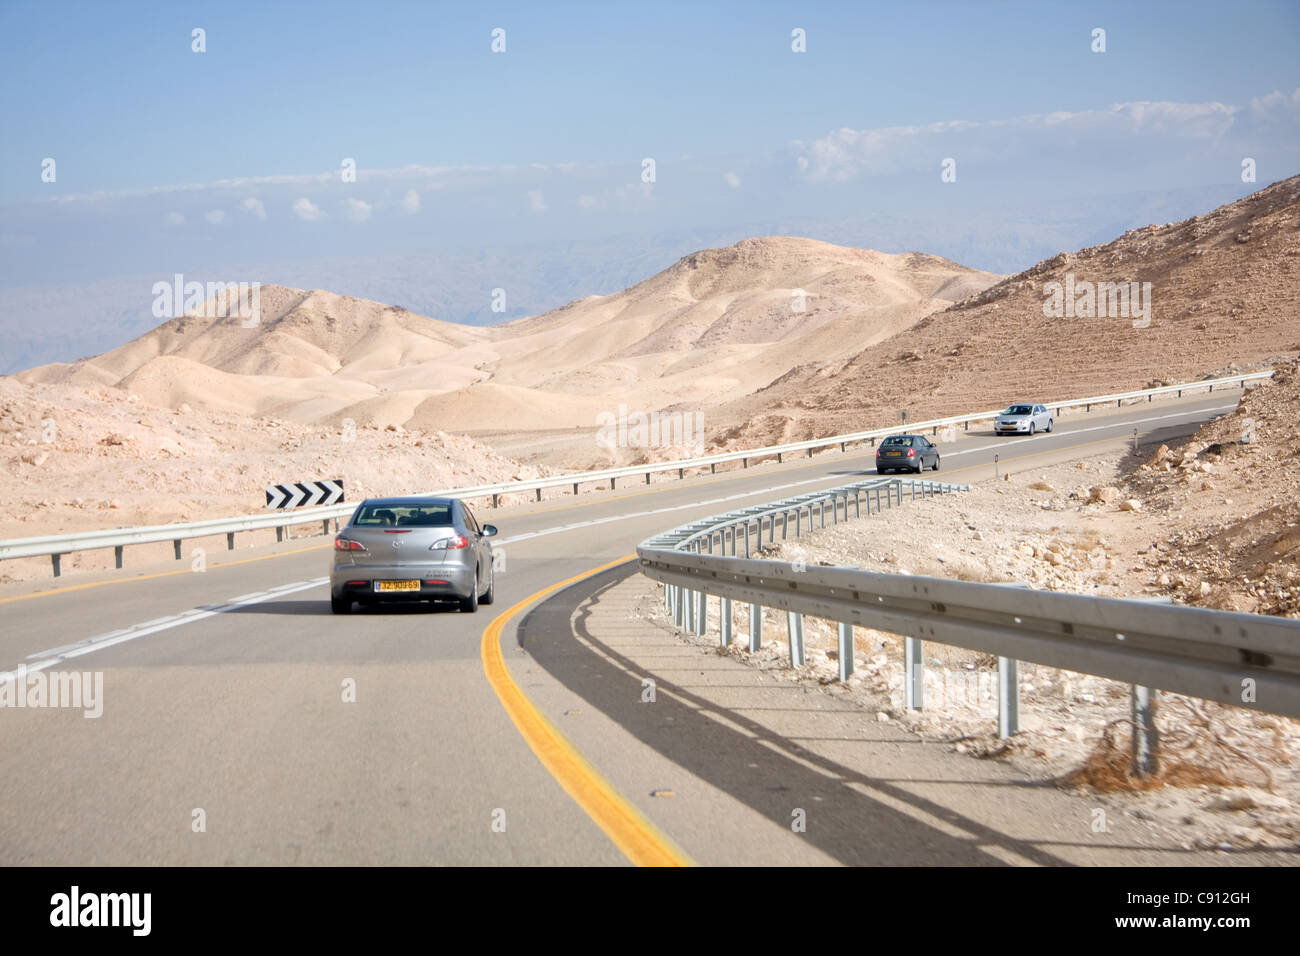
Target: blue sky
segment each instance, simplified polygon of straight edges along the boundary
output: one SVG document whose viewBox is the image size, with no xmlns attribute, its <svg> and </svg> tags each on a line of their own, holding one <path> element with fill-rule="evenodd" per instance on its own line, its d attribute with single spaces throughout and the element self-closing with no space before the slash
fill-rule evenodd
<svg viewBox="0 0 1300 956">
<path fill-rule="evenodd" d="M 469 3 L 3 2 L 0 13 L 0 289 L 50 290 L 99 281 L 226 268 L 269 282 L 287 270 L 313 280 L 310 262 L 331 262 L 318 283 L 353 281 L 336 263 L 362 257 L 470 254 L 508 265 L 515 244 L 611 243 L 630 237 L 660 236 L 636 261 L 652 272 L 691 238 L 790 228 L 816 237 L 892 246 L 925 240 L 933 251 L 1001 272 L 1032 265 L 1031 255 L 1164 211 L 1184 216 L 1300 171 L 1300 3 L 1200 3 Z M 916 234 L 876 226 L 857 235 L 844 221 L 916 214 L 933 223 Z M 1075 229 L 1025 242 L 1025 226 L 1071 219 L 1070 202 L 1081 209 Z M 524 313 L 554 306 L 561 290 L 544 291 L 516 307 Z M 1241 183 L 1242 158 L 1258 162 L 1258 183 Z M 357 161 L 357 182 L 339 181 L 343 158 Z M 956 159 L 957 182 L 941 183 L 940 162 Z M 506 30 L 506 53 L 491 53 L 491 30 Z M 807 53 L 792 52 L 792 29 L 806 30 Z M 206 53 L 190 49 L 195 27 L 205 30 Z M 1106 30 L 1106 52 L 1089 49 L 1097 27 Z M 56 182 L 40 179 L 46 157 L 56 160 Z M 641 180 L 646 157 L 656 161 L 655 182 Z"/>
</svg>

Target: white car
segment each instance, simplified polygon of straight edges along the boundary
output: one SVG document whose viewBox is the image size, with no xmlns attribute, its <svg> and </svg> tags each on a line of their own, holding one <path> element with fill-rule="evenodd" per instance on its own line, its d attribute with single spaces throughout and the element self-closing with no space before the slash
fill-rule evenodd
<svg viewBox="0 0 1300 956">
<path fill-rule="evenodd" d="M 1031 404 L 1025 403 L 1012 405 L 998 415 L 994 422 L 995 434 L 1034 434 L 1038 431 L 1051 432 L 1053 427 L 1053 413 L 1042 404 Z"/>
</svg>

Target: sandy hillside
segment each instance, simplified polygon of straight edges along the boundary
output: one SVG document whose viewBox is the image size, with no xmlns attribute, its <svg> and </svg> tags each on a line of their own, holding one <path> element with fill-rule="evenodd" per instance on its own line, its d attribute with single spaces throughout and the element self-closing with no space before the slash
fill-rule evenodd
<svg viewBox="0 0 1300 956">
<path fill-rule="evenodd" d="M 1155 577 L 1157 588 L 1185 603 L 1246 612 L 1300 616 L 1300 361 L 1293 361 L 1280 368 L 1271 382 L 1247 392 L 1234 412 L 1202 427 L 1190 441 L 1172 448 L 1161 446 L 1125 483 L 1125 494 L 1143 502 L 1143 510 L 1152 513 L 1157 535 L 1142 552 L 1143 562 Z"/>
<path fill-rule="evenodd" d="M 350 417 L 359 424 L 403 424 L 402 412 L 432 394 L 465 385 L 484 376 L 474 368 L 475 348 L 490 337 L 488 330 L 442 322 L 379 303 L 323 292 L 264 286 L 260 291 L 260 321 L 247 329 L 239 318 L 215 317 L 214 298 L 201 310 L 173 319 L 116 350 L 73 363 L 42 366 L 15 376 L 27 384 L 62 384 L 116 388 L 158 405 L 177 408 L 182 404 L 237 414 L 276 416 L 306 423 L 324 423 Z M 409 402 L 394 401 L 394 393 L 410 393 Z"/>
<path fill-rule="evenodd" d="M 922 254 L 889 255 L 799 238 L 766 237 L 692 254 L 665 271 L 616 295 L 587 297 L 547 314 L 490 329 L 457 326 L 364 300 L 274 286 L 261 289 L 261 322 L 251 329 L 234 319 L 184 315 L 105 355 L 67 364 L 45 366 L 19 374 L 19 381 L 120 389 L 162 406 L 200 408 L 234 415 L 269 416 L 314 425 L 371 424 L 497 435 L 538 433 L 537 441 L 510 444 L 538 459 L 579 468 L 627 458 L 627 448 L 610 453 L 592 439 L 598 413 L 683 408 L 696 411 L 753 391 L 805 363 L 847 359 L 864 346 L 898 333 L 929 314 L 988 286 L 999 277 Z M 557 450 L 549 433 L 558 428 L 583 431 L 577 442 Z M 662 457 L 663 447 L 645 453 Z"/>
<path fill-rule="evenodd" d="M 176 411 L 112 389 L 64 385 L 31 385 L 0 377 L 0 539 L 263 512 L 266 485 L 284 482 L 343 478 L 347 500 L 356 501 L 370 495 L 427 492 L 443 488 L 537 477 L 539 470 L 513 462 L 467 438 L 438 431 L 359 425 L 353 430 L 299 424 L 276 419 L 239 417 L 185 406 Z M 0 580 L 32 571 L 48 576 L 48 559 L 34 560 L 30 569 L 20 560 L 0 565 Z M 66 558 L 68 570 L 105 557 L 101 551 Z"/>
<path fill-rule="evenodd" d="M 759 444 L 773 438 L 822 434 L 896 422 L 901 408 L 914 420 L 1001 405 L 1018 398 L 1047 401 L 1199 378 L 1206 372 L 1286 359 L 1300 350 L 1300 177 L 1294 177 L 1191 220 L 1130 231 L 1111 243 L 1054 256 L 839 362 L 813 363 L 758 392 L 723 406 L 719 418 L 743 424 L 722 444 Z M 1150 326 L 1135 329 L 1133 317 L 1045 316 L 1051 282 L 1065 284 L 1071 276 L 1077 292 L 1079 282 L 1151 283 Z"/>
</svg>

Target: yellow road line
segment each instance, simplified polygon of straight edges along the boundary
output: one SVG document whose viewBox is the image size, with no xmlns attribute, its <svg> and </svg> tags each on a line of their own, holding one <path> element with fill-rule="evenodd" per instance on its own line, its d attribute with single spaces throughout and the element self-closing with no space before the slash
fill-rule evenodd
<svg viewBox="0 0 1300 956">
<path fill-rule="evenodd" d="M 73 585 L 22 595 L 0 598 L 0 604 L 110 585 L 135 582 L 176 575 L 196 573 L 191 568 L 168 571 Z M 332 543 L 279 552 L 274 554 L 227 561 L 211 565 L 212 569 L 229 567 L 332 547 Z"/>
<path fill-rule="evenodd" d="M 503 655 L 501 640 L 506 624 L 530 604 L 574 583 L 631 560 L 636 555 L 628 555 L 547 587 L 520 601 L 493 620 L 483 633 L 481 655 L 486 676 L 506 711 L 530 748 L 555 779 L 631 862 L 639 866 L 692 866 L 694 862 L 606 780 L 532 703 L 511 676 Z"/>
</svg>

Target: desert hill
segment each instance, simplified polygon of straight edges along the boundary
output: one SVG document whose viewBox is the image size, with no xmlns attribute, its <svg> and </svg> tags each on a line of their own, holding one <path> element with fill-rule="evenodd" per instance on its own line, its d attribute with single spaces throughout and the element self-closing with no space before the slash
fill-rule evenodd
<svg viewBox="0 0 1300 956">
<path fill-rule="evenodd" d="M 999 282 L 839 361 L 814 362 L 761 391 L 726 404 L 717 412 L 721 419 L 749 423 L 725 438 L 729 444 L 761 443 L 780 437 L 801 437 L 894 422 L 901 408 L 914 420 L 1029 399 L 1042 401 L 1146 387 L 1149 383 L 1189 380 L 1232 367 L 1282 360 L 1300 350 L 1300 177 L 1292 177 L 1209 213 L 1180 222 L 1135 229 L 1108 243 L 1057 256 Z M 1131 314 L 1087 315 L 1087 283 L 1132 286 L 1150 283 L 1149 324 Z M 1073 289 L 1075 309 L 1054 309 Z"/>
<path fill-rule="evenodd" d="M 121 389 L 154 404 L 335 426 L 344 422 L 478 433 L 503 437 L 531 457 L 528 435 L 543 434 L 550 461 L 577 466 L 598 463 L 606 454 L 589 439 L 599 413 L 625 407 L 650 411 L 678 405 L 700 410 L 761 388 L 804 364 L 842 361 L 999 278 L 931 255 L 890 255 L 799 238 L 765 237 L 698 252 L 619 294 L 586 297 L 549 313 L 493 328 L 462 327 L 365 300 L 275 286 L 261 288 L 261 322 L 248 329 L 236 318 L 206 318 L 212 308 L 171 320 L 116 350 L 79 362 L 39 367 L 16 376 L 23 383 Z M 579 450 L 554 447 L 554 431 L 578 432 Z"/>
</svg>

